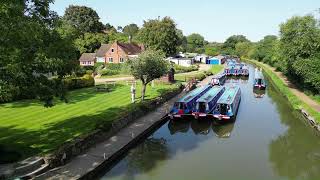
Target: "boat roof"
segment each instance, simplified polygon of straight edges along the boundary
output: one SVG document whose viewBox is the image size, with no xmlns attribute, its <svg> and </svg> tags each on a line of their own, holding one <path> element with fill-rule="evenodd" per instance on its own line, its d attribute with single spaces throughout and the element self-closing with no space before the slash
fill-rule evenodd
<svg viewBox="0 0 320 180">
<path fill-rule="evenodd" d="M 204 85 L 204 86 L 197 88 L 187 94 L 183 97 L 176 102 L 188 102 L 196 96 L 211 86 L 209 85 Z"/>
<path fill-rule="evenodd" d="M 240 89 L 239 86 L 234 86 L 226 88 L 225 92 L 223 94 L 219 99 L 217 103 L 222 104 L 231 104 L 234 100 L 237 93 Z"/>
<path fill-rule="evenodd" d="M 264 79 L 263 73 L 260 71 L 255 71 L 255 74 L 254 79 Z"/>
<path fill-rule="evenodd" d="M 196 101 L 199 102 L 209 102 L 214 98 L 218 95 L 217 94 L 225 87 L 220 87 L 214 86 L 216 87 L 213 87 L 202 96 Z"/>
</svg>

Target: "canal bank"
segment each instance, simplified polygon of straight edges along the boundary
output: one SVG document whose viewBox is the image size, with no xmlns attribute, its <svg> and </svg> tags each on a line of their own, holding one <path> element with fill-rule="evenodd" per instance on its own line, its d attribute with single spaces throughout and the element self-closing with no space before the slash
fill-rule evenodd
<svg viewBox="0 0 320 180">
<path fill-rule="evenodd" d="M 265 91 L 257 92 L 253 90 L 253 76 L 248 78 L 233 77 L 227 79 L 227 85 L 239 85 L 242 91 L 242 99 L 235 122 L 221 125 L 211 121 L 188 120 L 182 121 L 169 121 L 138 145 L 132 149 L 110 170 L 102 171 L 96 179 L 107 180 L 160 180 L 164 179 L 187 180 L 201 179 L 222 180 L 242 180 L 251 179 L 274 180 L 286 180 L 297 179 L 301 180 L 320 179 L 320 161 L 319 157 L 320 147 L 319 136 L 311 129 L 305 125 L 301 115 L 292 109 L 291 105 L 271 82 Z M 251 76 L 255 68 L 249 64 Z"/>
<path fill-rule="evenodd" d="M 318 131 L 320 132 L 320 105 L 309 97 L 299 90 L 286 79 L 286 78 L 275 72 L 275 69 L 273 69 L 269 66 L 260 62 L 255 61 L 246 59 L 245 61 L 246 61 L 259 67 L 263 68 L 265 72 L 272 81 L 279 91 L 283 94 L 293 107 L 295 109 L 302 113 L 302 114 L 310 125 Z"/>
</svg>

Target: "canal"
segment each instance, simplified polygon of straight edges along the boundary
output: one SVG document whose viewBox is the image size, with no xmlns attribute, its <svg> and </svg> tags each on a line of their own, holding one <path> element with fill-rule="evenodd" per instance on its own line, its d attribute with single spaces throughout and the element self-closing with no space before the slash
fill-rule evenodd
<svg viewBox="0 0 320 180">
<path fill-rule="evenodd" d="M 254 92 L 252 88 L 252 82 L 254 67 L 250 65 L 250 76 L 246 79 L 228 79 L 226 85 L 235 84 L 240 85 L 242 92 L 242 98 L 236 122 L 222 125 L 208 121 L 184 120 L 180 122 L 169 121 L 127 153 L 125 157 L 117 162 L 113 168 L 103 174 L 97 179 L 110 180 L 193 180 L 197 179 L 202 180 L 232 180 L 257 179 L 261 180 L 282 179 L 320 179 L 320 144 L 319 137 L 311 128 L 306 125 L 297 112 L 293 111 L 287 102 L 269 81 L 267 90 L 263 92 Z"/>
</svg>

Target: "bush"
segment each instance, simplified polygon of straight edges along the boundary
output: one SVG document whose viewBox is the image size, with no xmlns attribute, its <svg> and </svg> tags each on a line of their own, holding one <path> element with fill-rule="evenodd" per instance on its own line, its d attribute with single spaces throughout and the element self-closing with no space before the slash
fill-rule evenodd
<svg viewBox="0 0 320 180">
<path fill-rule="evenodd" d="M 103 69 L 99 71 L 99 74 L 104 75 L 102 76 L 107 76 L 120 74 L 120 72 L 116 70 L 108 69 Z"/>
<path fill-rule="evenodd" d="M 87 75 L 87 74 L 82 77 L 70 78 L 72 77 L 68 78 L 67 78 L 63 80 L 65 87 L 69 90 L 77 89 L 81 88 L 90 87 L 94 86 L 94 79 L 91 75 Z"/>
<path fill-rule="evenodd" d="M 93 70 L 86 70 L 86 75 L 92 75 L 93 74 Z"/>
<path fill-rule="evenodd" d="M 194 71 L 197 71 L 199 67 L 197 65 L 193 65 L 188 67 L 181 66 L 176 64 L 174 65 L 175 73 L 182 73 Z"/>
</svg>

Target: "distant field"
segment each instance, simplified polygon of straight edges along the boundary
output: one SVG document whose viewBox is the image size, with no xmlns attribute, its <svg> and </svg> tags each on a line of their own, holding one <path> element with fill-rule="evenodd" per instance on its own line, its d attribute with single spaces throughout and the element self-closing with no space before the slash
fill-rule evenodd
<svg viewBox="0 0 320 180">
<path fill-rule="evenodd" d="M 71 140 L 75 137 L 89 132 L 93 130 L 98 122 L 111 122 L 121 115 L 121 112 L 125 111 L 125 107 L 131 103 L 130 90 L 130 86 L 118 83 L 112 92 L 96 92 L 95 88 L 88 88 L 77 90 L 70 92 L 69 97 L 70 103 L 66 103 L 59 101 L 53 108 L 45 108 L 40 101 L 32 100 L 27 100 L 4 104 L 0 104 L 0 146 L 5 148 L 17 150 L 24 156 L 28 156 L 38 153 L 45 153 L 53 150 L 66 141 Z M 150 99 L 159 96 L 161 92 L 170 89 L 176 85 L 156 84 L 154 88 L 150 86 L 147 87 L 146 99 Z M 137 97 L 140 97 L 140 84 L 137 87 Z"/>
</svg>

